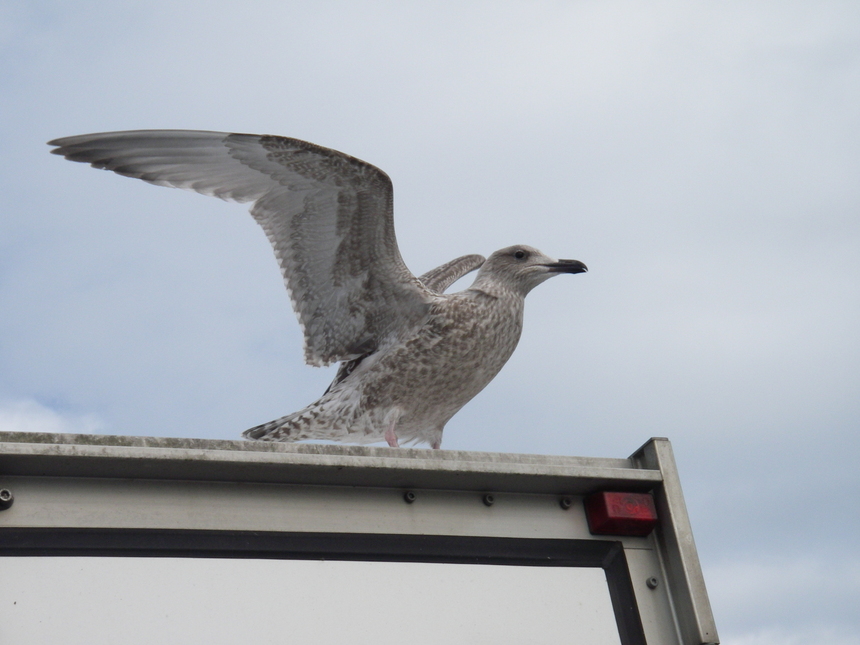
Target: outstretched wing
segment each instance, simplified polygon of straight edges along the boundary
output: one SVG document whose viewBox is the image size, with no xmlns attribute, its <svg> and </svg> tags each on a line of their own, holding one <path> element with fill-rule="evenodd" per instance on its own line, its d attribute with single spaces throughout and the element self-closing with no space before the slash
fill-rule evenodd
<svg viewBox="0 0 860 645">
<path fill-rule="evenodd" d="M 351 360 L 375 350 L 386 338 L 398 335 L 421 321 L 433 296 L 405 267 L 396 244 L 393 222 L 393 193 L 390 178 L 375 166 L 339 152 L 299 140 L 275 136 L 193 131 L 152 130 L 90 134 L 57 139 L 49 143 L 57 147 L 52 153 L 159 185 L 182 188 L 236 202 L 252 202 L 251 213 L 266 233 L 275 251 L 295 311 L 304 332 L 306 361 L 316 366 Z"/>
<path fill-rule="evenodd" d="M 449 286 L 468 273 L 479 268 L 486 260 L 484 256 L 473 254 L 457 258 L 431 270 L 420 276 L 419 279 L 427 288 L 437 293 L 443 293 Z"/>
</svg>

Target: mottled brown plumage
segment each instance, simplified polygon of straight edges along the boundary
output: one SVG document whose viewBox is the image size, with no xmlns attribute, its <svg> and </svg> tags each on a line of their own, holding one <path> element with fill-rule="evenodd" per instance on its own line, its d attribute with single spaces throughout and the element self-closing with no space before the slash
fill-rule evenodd
<svg viewBox="0 0 860 645">
<path fill-rule="evenodd" d="M 459 293 L 437 295 L 425 319 L 396 343 L 381 348 L 362 360 L 345 378 L 334 384 L 320 399 L 303 410 L 247 431 L 247 437 L 273 441 L 291 441 L 320 438 L 359 443 L 375 442 L 385 439 L 392 445 L 403 443 L 427 443 L 434 447 L 440 447 L 444 427 L 448 420 L 491 381 L 511 356 L 520 338 L 525 296 L 533 287 L 559 272 L 582 272 L 586 267 L 577 261 L 557 261 L 528 246 L 514 246 L 494 253 L 482 266 L 473 286 Z"/>
<path fill-rule="evenodd" d="M 306 361 L 314 366 L 342 362 L 332 385 L 320 399 L 303 410 L 244 432 L 246 438 L 273 441 L 324 439 L 362 443 L 386 440 L 391 446 L 422 441 L 438 449 L 446 422 L 493 379 L 514 351 L 521 333 L 524 298 L 530 290 L 556 273 L 586 272 L 585 264 L 572 260 L 555 260 L 528 246 L 513 246 L 492 254 L 488 260 L 476 255 L 460 257 L 417 278 L 404 265 L 394 235 L 392 185 L 387 175 L 376 167 L 342 153 L 299 140 L 273 136 L 191 131 L 132 131 L 74 136 L 53 141 L 56 154 L 155 184 L 183 188 L 233 201 L 252 202 L 251 212 L 271 241 L 304 334 Z M 454 281 L 480 266 L 472 287 L 456 294 L 443 293 Z"/>
</svg>

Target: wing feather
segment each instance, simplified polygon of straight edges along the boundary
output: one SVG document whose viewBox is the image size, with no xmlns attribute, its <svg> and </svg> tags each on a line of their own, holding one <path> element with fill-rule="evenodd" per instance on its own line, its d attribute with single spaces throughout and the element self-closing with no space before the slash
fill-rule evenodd
<svg viewBox="0 0 860 645">
<path fill-rule="evenodd" d="M 336 151 L 296 139 L 266 135 L 234 134 L 202 131 L 146 130 L 72 136 L 51 141 L 56 155 L 159 185 L 186 189 L 235 202 L 252 202 L 251 213 L 271 242 L 305 338 L 305 361 L 316 366 L 351 360 L 372 352 L 388 339 L 406 333 L 423 318 L 434 295 L 408 271 L 397 248 L 393 222 L 393 192 L 390 178 L 375 166 Z"/>
<path fill-rule="evenodd" d="M 429 271 L 419 277 L 419 280 L 429 289 L 437 293 L 442 293 L 452 284 L 465 275 L 479 268 L 487 259 L 483 256 L 474 254 L 459 257 Z"/>
</svg>

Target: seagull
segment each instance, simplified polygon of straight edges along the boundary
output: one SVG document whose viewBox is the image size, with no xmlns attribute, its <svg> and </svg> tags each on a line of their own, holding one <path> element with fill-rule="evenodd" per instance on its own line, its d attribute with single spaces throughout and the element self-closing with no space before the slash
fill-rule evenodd
<svg viewBox="0 0 860 645">
<path fill-rule="evenodd" d="M 139 130 L 72 136 L 49 141 L 55 155 L 154 184 L 191 190 L 230 201 L 251 204 L 250 211 L 271 242 L 304 337 L 304 358 L 312 367 L 340 363 L 335 378 L 322 397 L 301 410 L 245 431 L 244 438 L 265 441 L 329 440 L 361 444 L 385 441 L 391 446 L 425 443 L 440 449 L 445 424 L 495 377 L 513 353 L 521 334 L 525 296 L 540 283 L 560 273 L 586 273 L 587 266 L 578 260 L 554 259 L 529 246 L 515 244 L 488 256 L 468 255 L 454 259 L 416 278 L 402 260 L 394 234 L 392 181 L 381 169 L 354 157 L 301 140 L 279 136 L 179 130 Z M 478 274 L 469 289 L 446 295 L 449 285 L 477 268 Z"/>
</svg>

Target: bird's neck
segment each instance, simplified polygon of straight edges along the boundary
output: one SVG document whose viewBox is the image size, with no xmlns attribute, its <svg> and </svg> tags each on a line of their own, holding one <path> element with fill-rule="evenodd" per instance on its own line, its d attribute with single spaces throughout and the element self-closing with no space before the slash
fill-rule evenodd
<svg viewBox="0 0 860 645">
<path fill-rule="evenodd" d="M 468 291 L 472 292 L 479 297 L 495 301 L 500 304 L 517 309 L 522 308 L 524 301 L 524 295 L 513 289 L 504 285 L 490 283 L 478 284 L 477 282 L 470 287 Z"/>
<path fill-rule="evenodd" d="M 526 294 L 524 293 L 514 285 L 484 276 L 479 276 L 471 286 L 470 290 L 480 292 L 488 296 L 508 301 L 517 300 L 523 301 Z"/>
</svg>

